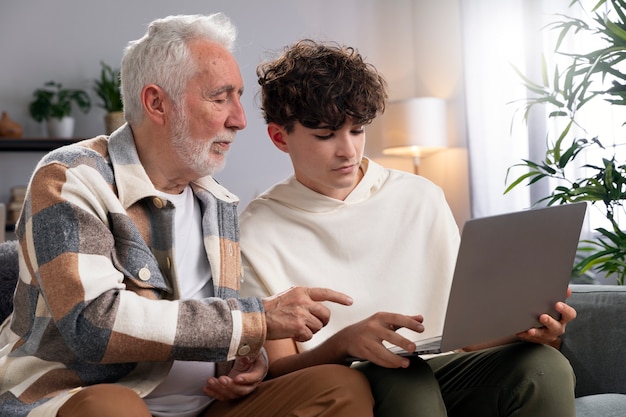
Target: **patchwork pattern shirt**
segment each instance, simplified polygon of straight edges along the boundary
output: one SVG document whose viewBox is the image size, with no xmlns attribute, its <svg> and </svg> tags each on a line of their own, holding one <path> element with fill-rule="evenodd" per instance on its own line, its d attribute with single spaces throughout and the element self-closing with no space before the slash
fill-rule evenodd
<svg viewBox="0 0 626 417">
<path fill-rule="evenodd" d="M 165 378 L 174 360 L 212 361 L 218 363 L 218 373 L 226 372 L 229 362 L 239 355 L 256 355 L 261 351 L 266 333 L 262 302 L 257 298 L 239 298 L 241 266 L 236 198 L 209 176 L 194 182 L 190 186 L 201 204 L 204 245 L 212 271 L 215 297 L 199 300 L 180 300 L 173 245 L 174 205 L 158 195 L 139 160 L 130 128 L 126 126 L 108 137 L 101 136 L 51 151 L 37 166 L 30 182 L 24 207 L 16 229 L 20 248 L 20 278 L 16 289 L 14 312 L 0 330 L 0 415 L 23 416 L 53 416 L 68 397 L 82 387 L 100 383 L 120 383 L 145 396 Z"/>
</svg>

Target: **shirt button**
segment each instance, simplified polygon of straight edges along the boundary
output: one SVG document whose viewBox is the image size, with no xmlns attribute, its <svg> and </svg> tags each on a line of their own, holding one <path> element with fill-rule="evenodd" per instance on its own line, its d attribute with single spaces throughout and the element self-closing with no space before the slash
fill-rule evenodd
<svg viewBox="0 0 626 417">
<path fill-rule="evenodd" d="M 167 268 L 170 269 L 171 269 L 171 258 L 169 257 L 166 258 Z"/>
<path fill-rule="evenodd" d="M 160 209 L 164 207 L 164 203 L 163 200 L 157 197 L 153 198 L 153 204 L 154 204 L 156 208 Z"/>
<path fill-rule="evenodd" d="M 150 279 L 151 275 L 150 270 L 146 267 L 144 267 L 140 269 L 138 274 L 140 279 L 143 281 L 147 281 Z"/>
<path fill-rule="evenodd" d="M 249 354 L 251 349 L 250 348 L 248 345 L 243 345 L 243 346 L 239 348 L 238 353 L 241 356 L 245 356 Z"/>
</svg>

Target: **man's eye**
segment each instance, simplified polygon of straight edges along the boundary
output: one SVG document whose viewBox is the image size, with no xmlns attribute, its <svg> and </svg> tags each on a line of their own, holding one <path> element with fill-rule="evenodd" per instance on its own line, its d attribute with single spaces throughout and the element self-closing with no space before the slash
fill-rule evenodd
<svg viewBox="0 0 626 417">
<path fill-rule="evenodd" d="M 229 94 L 225 93 L 221 93 L 219 94 L 214 95 L 208 99 L 210 100 L 210 101 L 216 104 L 222 105 L 223 104 L 227 104 L 231 101 L 232 97 Z"/>
</svg>

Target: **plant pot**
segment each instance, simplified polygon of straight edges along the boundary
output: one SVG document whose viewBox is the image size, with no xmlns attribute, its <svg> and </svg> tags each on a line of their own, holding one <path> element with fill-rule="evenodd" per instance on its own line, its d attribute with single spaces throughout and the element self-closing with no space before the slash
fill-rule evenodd
<svg viewBox="0 0 626 417">
<path fill-rule="evenodd" d="M 61 119 L 52 118 L 47 121 L 47 129 L 48 137 L 53 138 L 73 138 L 74 124 L 75 121 L 73 117 L 67 116 Z"/>
<path fill-rule="evenodd" d="M 123 111 L 119 111 L 115 112 L 111 112 L 105 115 L 105 122 L 106 134 L 109 135 L 114 131 L 120 127 L 125 123 L 124 115 Z"/>
</svg>

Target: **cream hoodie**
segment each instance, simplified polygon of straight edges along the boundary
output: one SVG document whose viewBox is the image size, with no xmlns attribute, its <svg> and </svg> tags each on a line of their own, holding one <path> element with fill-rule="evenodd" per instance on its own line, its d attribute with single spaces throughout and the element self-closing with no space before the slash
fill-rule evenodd
<svg viewBox="0 0 626 417">
<path fill-rule="evenodd" d="M 243 256 L 244 276 L 241 291 L 243 296 L 268 296 L 295 286 L 327 287 L 350 295 L 355 302 L 349 307 L 327 302 L 332 314 L 330 323 L 309 341 L 299 344 L 299 350 L 310 349 L 345 327 L 380 311 L 396 312 L 409 315 L 424 314 L 425 332 L 419 335 L 403 328 L 404 335 L 416 340 L 441 334 L 459 241 L 459 231 L 441 189 L 423 177 L 385 168 L 364 157 L 362 165 L 365 174 L 360 183 L 343 202 L 315 192 L 298 182 L 293 176 L 274 186 L 250 203 L 240 216 L 241 246 Z"/>
</svg>

